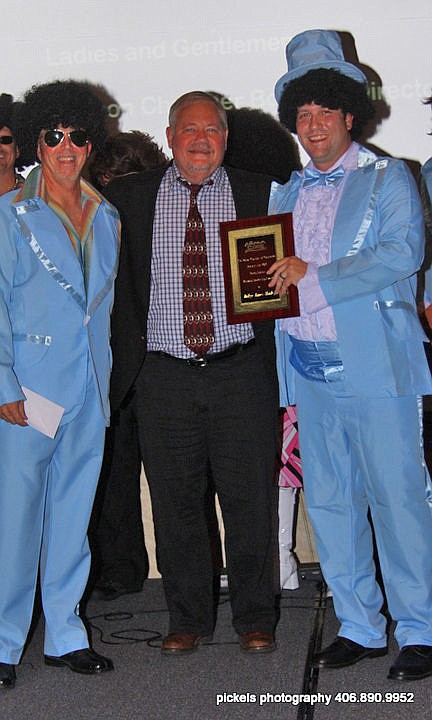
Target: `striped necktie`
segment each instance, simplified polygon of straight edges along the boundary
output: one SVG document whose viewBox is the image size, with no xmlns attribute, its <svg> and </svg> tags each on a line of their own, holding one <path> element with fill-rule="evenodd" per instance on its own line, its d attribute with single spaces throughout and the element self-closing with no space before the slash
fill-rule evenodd
<svg viewBox="0 0 432 720">
<path fill-rule="evenodd" d="M 186 226 L 183 256 L 183 308 L 184 330 L 184 343 L 191 351 L 200 356 L 205 355 L 214 343 L 214 328 L 208 272 L 205 230 L 202 218 L 199 212 L 197 204 L 197 195 L 203 186 L 180 181 L 190 190 L 190 203 Z"/>
</svg>

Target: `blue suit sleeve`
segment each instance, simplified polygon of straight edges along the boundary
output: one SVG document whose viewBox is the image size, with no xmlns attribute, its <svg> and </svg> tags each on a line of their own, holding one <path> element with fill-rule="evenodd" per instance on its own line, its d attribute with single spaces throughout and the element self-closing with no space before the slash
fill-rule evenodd
<svg viewBox="0 0 432 720">
<path fill-rule="evenodd" d="M 420 201 L 415 184 L 410 172 L 402 161 L 391 163 L 387 169 L 371 223 L 362 248 L 356 253 L 339 258 L 319 268 L 318 275 L 320 285 L 329 304 L 333 305 L 362 296 L 377 292 L 399 280 L 410 276 L 417 271 L 421 264 L 424 251 L 424 233 Z M 342 197 L 341 202 L 349 202 L 349 198 Z"/>
<path fill-rule="evenodd" d="M 13 226 L 7 221 L 7 217 L 4 211 L 0 211 L 0 335 L 0 405 L 25 398 L 13 369 L 14 361 L 13 334 L 9 310 L 10 303 L 13 302 L 13 281 L 16 273 L 17 263 L 17 253 L 13 235 Z"/>
</svg>

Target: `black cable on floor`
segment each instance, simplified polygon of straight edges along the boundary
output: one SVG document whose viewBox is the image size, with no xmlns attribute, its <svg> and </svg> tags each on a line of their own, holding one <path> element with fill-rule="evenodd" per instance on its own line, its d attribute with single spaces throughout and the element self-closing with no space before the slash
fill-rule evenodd
<svg viewBox="0 0 432 720">
<path fill-rule="evenodd" d="M 129 627 L 126 629 L 115 628 L 112 630 L 103 628 L 99 621 L 119 624 L 126 621 L 137 621 L 137 618 L 142 615 L 155 615 L 168 614 L 167 607 L 153 609 L 148 609 L 134 613 L 126 611 L 112 611 L 86 616 L 86 621 L 92 630 L 92 634 L 97 633 L 99 641 L 103 644 L 110 645 L 121 645 L 145 643 L 150 647 L 160 649 L 162 643 L 163 635 L 158 631 L 154 629 L 146 627 Z M 229 603 L 229 596 L 227 595 L 219 599 L 218 608 Z M 238 644 L 234 642 L 209 642 L 202 644 L 209 645 L 219 645 Z"/>
<path fill-rule="evenodd" d="M 100 643 L 107 645 L 124 645 L 145 643 L 149 648 L 160 649 L 162 643 L 163 635 L 155 629 L 148 626 L 149 616 L 168 614 L 167 607 L 160 607 L 155 609 L 148 609 L 132 613 L 127 611 L 111 611 L 94 614 L 87 616 L 86 620 L 92 630 L 92 634 L 97 634 Z M 317 575 L 317 591 L 313 598 L 294 596 L 281 596 L 279 610 L 306 609 L 312 612 L 313 622 L 305 668 L 302 694 L 313 693 L 316 686 L 314 675 L 318 676 L 318 671 L 312 668 L 312 658 L 314 653 L 320 650 L 327 589 L 325 584 L 321 577 L 318 565 L 312 564 L 304 569 L 305 577 L 312 575 Z M 297 720 L 312 720 L 313 714 L 303 714 L 307 711 L 300 704 L 298 712 Z M 208 641 L 205 645 L 220 646 L 237 645 L 239 641 Z M 224 592 L 219 598 L 218 607 L 229 603 L 229 594 Z M 119 624 L 130 621 L 128 628 L 121 628 Z M 144 627 L 140 624 L 142 615 L 146 616 Z"/>
<path fill-rule="evenodd" d="M 313 656 L 321 650 L 322 638 L 325 614 L 327 605 L 327 586 L 324 580 L 320 580 L 317 586 L 317 591 L 314 598 L 314 605 L 313 620 L 306 661 L 301 695 L 315 695 L 317 691 L 319 674 L 319 670 L 313 666 Z M 297 715 L 297 720 L 312 720 L 314 715 L 315 703 L 308 703 L 304 702 L 299 704 Z"/>
</svg>

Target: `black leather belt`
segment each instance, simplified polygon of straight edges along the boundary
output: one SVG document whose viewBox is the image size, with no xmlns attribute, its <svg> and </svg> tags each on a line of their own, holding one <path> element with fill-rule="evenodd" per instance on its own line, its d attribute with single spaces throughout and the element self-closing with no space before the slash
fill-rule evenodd
<svg viewBox="0 0 432 720">
<path fill-rule="evenodd" d="M 162 351 L 149 351 L 147 354 L 164 358 L 179 362 L 192 367 L 205 367 L 210 364 L 233 356 L 255 345 L 255 340 L 254 338 L 244 344 L 233 344 L 223 351 L 187 359 L 180 358 L 171 355 Z"/>
</svg>

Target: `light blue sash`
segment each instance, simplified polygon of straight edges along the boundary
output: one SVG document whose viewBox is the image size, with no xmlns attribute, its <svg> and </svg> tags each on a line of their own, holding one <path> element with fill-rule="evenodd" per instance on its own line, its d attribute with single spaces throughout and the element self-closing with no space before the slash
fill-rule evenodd
<svg viewBox="0 0 432 720">
<path fill-rule="evenodd" d="M 300 340 L 291 335 L 290 338 L 292 345 L 292 349 L 290 355 L 290 362 L 300 375 L 309 380 L 329 383 L 337 381 L 343 378 L 343 366 L 338 342 L 324 341 L 317 342 Z"/>
</svg>

